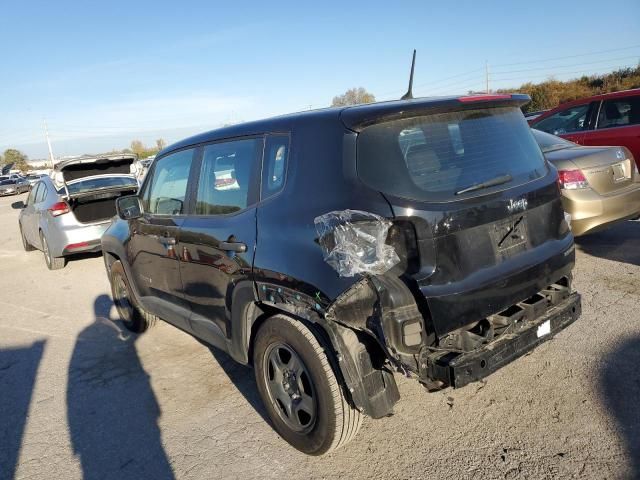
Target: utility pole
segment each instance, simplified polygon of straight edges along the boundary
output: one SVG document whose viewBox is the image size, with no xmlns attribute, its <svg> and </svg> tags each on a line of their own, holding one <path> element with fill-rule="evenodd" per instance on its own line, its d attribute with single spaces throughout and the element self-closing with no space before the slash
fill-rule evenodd
<svg viewBox="0 0 640 480">
<path fill-rule="evenodd" d="M 48 147 L 50 163 L 51 163 L 51 167 L 53 170 L 54 166 L 54 158 L 53 154 L 47 126 L 46 120 L 43 120 L 44 125 L 45 135 Z"/>
<path fill-rule="evenodd" d="M 489 70 L 488 61 L 485 61 L 485 71 L 486 89 L 486 93 L 488 94 L 490 93 L 489 84 Z"/>
</svg>

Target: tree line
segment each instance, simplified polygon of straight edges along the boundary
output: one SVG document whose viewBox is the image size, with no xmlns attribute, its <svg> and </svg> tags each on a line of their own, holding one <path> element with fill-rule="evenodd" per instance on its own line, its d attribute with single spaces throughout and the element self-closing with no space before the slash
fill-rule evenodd
<svg viewBox="0 0 640 480">
<path fill-rule="evenodd" d="M 556 80 L 552 78 L 537 84 L 529 82 L 522 85 L 516 89 L 503 89 L 496 91 L 500 93 L 521 93 L 528 94 L 532 101 L 523 107 L 524 112 L 546 110 L 557 106 L 562 103 L 594 95 L 636 88 L 640 88 L 640 64 L 635 67 L 616 70 L 610 73 L 601 75 L 583 76 L 576 79 L 565 81 Z"/>
</svg>

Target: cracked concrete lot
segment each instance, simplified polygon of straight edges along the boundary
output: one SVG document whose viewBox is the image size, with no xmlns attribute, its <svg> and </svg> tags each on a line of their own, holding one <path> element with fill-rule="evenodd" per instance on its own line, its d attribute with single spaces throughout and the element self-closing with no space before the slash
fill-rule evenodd
<svg viewBox="0 0 640 480">
<path fill-rule="evenodd" d="M 289 447 L 268 425 L 255 388 L 252 370 L 233 363 L 225 354 L 212 350 L 164 322 L 139 337 L 123 331 L 116 318 L 101 257 L 94 255 L 71 261 L 64 270 L 47 271 L 41 252 L 23 252 L 17 226 L 18 211 L 10 205 L 23 196 L 0 198 L 0 479 L 66 479 L 337 478 L 541 479 L 562 478 L 640 478 L 640 222 L 627 222 L 578 242 L 575 286 L 583 296 L 583 316 L 557 337 L 479 383 L 429 395 L 415 380 L 398 378 L 402 397 L 393 416 L 376 422 L 367 418 L 358 436 L 348 447 L 321 458 L 306 457 Z"/>
</svg>

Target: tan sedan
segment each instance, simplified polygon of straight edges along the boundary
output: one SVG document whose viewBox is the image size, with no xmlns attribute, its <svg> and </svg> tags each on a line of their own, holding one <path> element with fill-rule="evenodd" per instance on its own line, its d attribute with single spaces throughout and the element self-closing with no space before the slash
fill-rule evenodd
<svg viewBox="0 0 640 480">
<path fill-rule="evenodd" d="M 571 225 L 574 235 L 578 236 L 604 229 L 616 222 L 640 217 L 640 177 L 632 155 L 626 147 L 584 147 L 550 134 L 532 129 L 533 134 L 547 160 L 559 170 L 559 185 L 562 191 L 564 209 L 571 215 Z"/>
</svg>

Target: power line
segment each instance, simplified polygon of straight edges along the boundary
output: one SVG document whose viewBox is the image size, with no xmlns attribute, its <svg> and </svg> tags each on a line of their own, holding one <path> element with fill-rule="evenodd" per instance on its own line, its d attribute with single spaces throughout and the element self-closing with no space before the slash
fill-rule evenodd
<svg viewBox="0 0 640 480">
<path fill-rule="evenodd" d="M 507 81 L 516 80 L 529 79 L 533 77 L 551 77 L 556 76 L 552 73 L 543 73 L 537 74 L 529 75 L 525 77 L 523 76 L 519 76 L 507 78 L 500 78 L 499 81 Z M 563 75 L 580 74 L 578 73 L 586 74 L 587 70 L 583 69 L 582 70 L 578 70 L 570 72 L 559 72 L 558 75 Z M 618 68 L 616 69 L 632 68 L 635 66 L 630 64 L 630 66 L 608 67 L 609 68 Z M 593 73 L 590 75 L 599 75 Z"/>
<path fill-rule="evenodd" d="M 493 72 L 497 75 L 512 73 L 516 73 L 532 71 L 550 69 L 566 68 L 578 66 L 589 65 L 604 63 L 608 63 L 621 60 L 628 60 L 634 58 L 640 58 L 634 55 L 635 56 L 628 56 L 602 60 L 591 62 L 584 62 L 572 64 L 551 66 L 536 67 L 524 69 L 516 70 L 503 71 Z"/>
<path fill-rule="evenodd" d="M 528 61 L 494 65 L 494 67 L 499 67 L 508 66 L 529 64 L 536 63 L 540 63 L 548 61 L 565 59 L 596 55 L 606 53 L 628 50 L 635 48 L 640 48 L 640 44 L 631 46 L 594 52 L 579 54 L 558 57 L 554 57 L 543 59 L 534 60 Z"/>
</svg>

